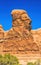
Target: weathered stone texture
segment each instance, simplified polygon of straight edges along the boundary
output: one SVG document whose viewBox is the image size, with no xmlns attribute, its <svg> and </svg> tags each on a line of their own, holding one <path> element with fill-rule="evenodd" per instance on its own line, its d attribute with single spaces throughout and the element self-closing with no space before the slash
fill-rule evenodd
<svg viewBox="0 0 41 65">
<path fill-rule="evenodd" d="M 32 30 L 31 32 L 31 21 L 27 13 L 25 12 L 27 11 L 21 10 L 14 10 L 11 12 L 12 16 L 12 28 L 8 31 L 5 32 L 2 28 L 2 26 L 0 26 L 0 49 L 1 49 L 0 53 L 5 53 L 9 52 L 15 54 L 29 54 L 27 53 L 36 54 L 41 54 L 41 50 L 40 52 L 41 47 L 41 43 L 40 41 L 38 45 L 38 42 L 34 41 L 34 36 L 33 38 L 34 35 Z M 36 34 L 35 33 L 35 35 L 36 35 Z M 36 38 L 36 37 L 35 36 L 35 38 Z M 40 39 L 41 39 L 41 38 L 40 37 Z M 39 44 L 40 44 L 40 45 L 39 46 Z"/>
</svg>

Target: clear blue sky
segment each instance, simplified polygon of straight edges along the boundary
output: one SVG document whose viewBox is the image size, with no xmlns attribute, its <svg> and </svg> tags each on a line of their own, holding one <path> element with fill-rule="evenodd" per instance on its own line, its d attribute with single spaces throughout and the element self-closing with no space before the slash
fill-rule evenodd
<svg viewBox="0 0 41 65">
<path fill-rule="evenodd" d="M 3 27 L 4 30 L 9 30 L 12 26 L 12 22 L 11 11 L 14 9 L 23 9 L 27 11 L 32 21 L 32 29 L 34 29 L 41 28 L 41 0 L 0 0 L 0 23 Z"/>
</svg>

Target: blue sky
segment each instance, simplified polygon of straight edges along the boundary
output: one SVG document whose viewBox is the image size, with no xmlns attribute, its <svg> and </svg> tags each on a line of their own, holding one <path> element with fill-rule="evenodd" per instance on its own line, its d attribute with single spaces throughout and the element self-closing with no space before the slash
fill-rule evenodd
<svg viewBox="0 0 41 65">
<path fill-rule="evenodd" d="M 0 23 L 3 27 L 4 30 L 9 30 L 12 26 L 12 22 L 11 11 L 14 9 L 21 9 L 26 10 L 32 21 L 32 29 L 36 29 L 41 28 L 41 0 L 0 0 Z"/>
</svg>

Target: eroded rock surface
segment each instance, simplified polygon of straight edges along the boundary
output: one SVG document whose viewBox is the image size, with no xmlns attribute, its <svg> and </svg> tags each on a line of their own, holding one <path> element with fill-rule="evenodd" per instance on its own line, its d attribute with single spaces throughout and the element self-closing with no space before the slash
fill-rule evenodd
<svg viewBox="0 0 41 65">
<path fill-rule="evenodd" d="M 41 37 L 39 37 L 39 40 L 38 37 L 39 35 L 41 35 L 41 32 L 40 33 L 38 33 L 38 31 L 36 32 L 36 31 L 33 31 L 31 30 L 31 21 L 27 13 L 26 13 L 26 11 L 23 10 L 14 10 L 11 12 L 11 15 L 12 15 L 12 27 L 11 30 L 7 31 L 6 32 L 3 30 L 2 26 L 0 26 L 0 53 L 11 53 L 11 54 L 40 54 L 41 55 Z M 37 39 L 37 42 L 36 42 Z M 39 42 L 40 39 L 40 42 Z M 38 35 L 38 34 L 40 34 Z M 37 36 L 37 38 L 36 37 Z"/>
</svg>

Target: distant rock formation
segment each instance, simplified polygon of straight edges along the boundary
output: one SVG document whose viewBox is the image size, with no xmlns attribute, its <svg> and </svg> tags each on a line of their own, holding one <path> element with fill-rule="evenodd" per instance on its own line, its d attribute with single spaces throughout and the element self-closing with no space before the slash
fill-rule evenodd
<svg viewBox="0 0 41 65">
<path fill-rule="evenodd" d="M 41 37 L 38 36 L 41 35 L 40 29 L 38 34 L 38 31 L 35 31 L 31 30 L 31 20 L 26 12 L 27 11 L 21 10 L 14 10 L 11 12 L 12 18 L 12 26 L 11 30 L 7 31 L 4 31 L 1 25 L 0 28 L 0 50 L 1 48 L 0 53 L 5 53 L 18 54 L 29 54 L 27 53 L 36 54 L 40 54 L 41 56 Z M 36 40 L 37 40 L 37 41 L 36 42 Z M 40 41 L 39 42 L 39 40 L 40 40 Z"/>
</svg>

